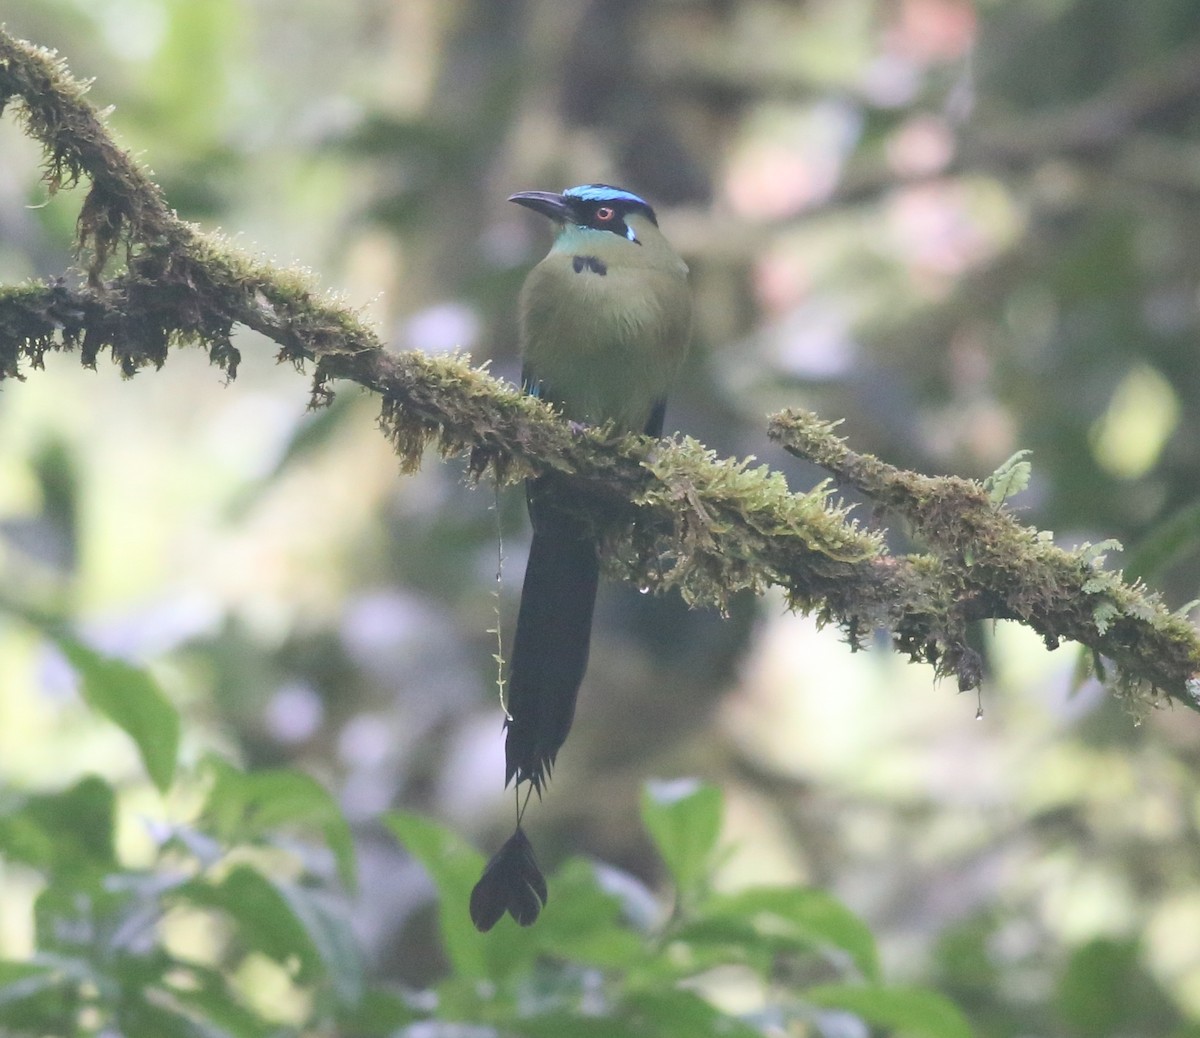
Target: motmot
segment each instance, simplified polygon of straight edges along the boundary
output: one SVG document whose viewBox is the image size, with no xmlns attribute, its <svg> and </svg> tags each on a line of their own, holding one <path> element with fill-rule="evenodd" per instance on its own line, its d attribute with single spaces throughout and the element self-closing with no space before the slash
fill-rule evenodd
<svg viewBox="0 0 1200 1038">
<path fill-rule="evenodd" d="M 679 374 L 689 344 L 692 308 L 687 266 L 660 231 L 654 209 L 634 192 L 604 184 L 585 184 L 562 192 L 522 191 L 508 199 L 549 218 L 556 228 L 550 251 L 528 274 L 518 300 L 523 389 L 554 406 L 575 425 L 609 425 L 616 432 L 661 436 L 667 396 Z M 533 535 L 524 578 L 507 682 L 506 781 L 541 794 L 572 724 L 579 687 L 586 672 L 600 563 L 597 541 L 586 519 L 566 505 L 560 479 L 550 473 L 528 480 L 526 494 Z M 471 897 L 471 916 L 479 930 L 489 930 L 507 910 L 521 926 L 533 923 L 547 897 L 546 885 L 521 826 L 521 804 L 515 832 L 488 864 Z"/>
</svg>

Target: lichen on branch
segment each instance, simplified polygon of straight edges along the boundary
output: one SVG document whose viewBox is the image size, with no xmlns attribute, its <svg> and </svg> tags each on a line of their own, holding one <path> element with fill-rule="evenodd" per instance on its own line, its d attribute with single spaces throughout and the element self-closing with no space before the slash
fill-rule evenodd
<svg viewBox="0 0 1200 1038">
<path fill-rule="evenodd" d="M 1193 707 L 1200 665 L 1195 629 L 1185 617 L 1166 610 L 1157 594 L 1143 586 L 1126 584 L 1117 573 L 1101 568 L 1109 545 L 1086 545 L 1072 553 L 1056 547 L 1049 535 L 1021 523 L 980 482 L 953 477 L 932 477 L 896 468 L 874 457 L 852 451 L 833 431 L 835 425 L 803 411 L 785 411 L 772 418 L 768 434 L 790 452 L 828 469 L 840 483 L 858 488 L 883 510 L 904 519 L 941 568 L 941 578 L 951 591 L 950 613 L 962 623 L 986 619 L 1016 619 L 1040 634 L 1051 650 L 1067 639 L 1079 642 L 1117 665 L 1118 679 L 1129 692 L 1182 689 L 1184 702 Z"/>
<path fill-rule="evenodd" d="M 278 359 L 310 371 L 313 406 L 329 402 L 335 381 L 349 381 L 379 395 L 381 427 L 394 446 L 403 470 L 416 469 L 429 446 L 446 455 L 467 455 L 475 476 L 491 470 L 501 479 L 554 472 L 604 543 L 609 569 L 650 589 L 677 588 L 692 604 L 722 607 L 732 593 L 778 586 L 793 607 L 840 626 L 853 648 L 879 627 L 891 633 L 895 648 L 970 689 L 981 681 L 982 663 L 967 642 L 968 624 L 990 618 L 1014 619 L 1038 631 L 1050 647 L 1072 638 L 1118 665 L 1118 687 L 1150 699 L 1161 693 L 1195 708 L 1200 644 L 1190 623 L 1165 611 L 1156 596 L 1099 567 L 1098 552 L 1062 552 L 1036 531 L 1018 523 L 975 482 L 905 472 L 848 450 L 829 424 L 799 411 L 775 416 L 770 435 L 792 453 L 809 458 L 910 524 L 929 549 L 919 555 L 889 556 L 880 532 L 863 530 L 833 498 L 830 484 L 793 494 L 779 473 L 716 455 L 687 437 L 655 443 L 640 437 L 613 437 L 604 428 L 577 435 L 546 405 L 491 377 L 464 357 L 391 352 L 354 311 L 322 297 L 303 275 L 254 260 L 177 218 L 145 171 L 115 143 L 81 86 L 54 55 L 0 32 L 0 113 L 11 106 L 45 152 L 44 179 L 50 191 L 88 181 L 76 232 L 86 277 L 0 288 L 0 378 L 20 379 L 52 350 L 76 351 L 90 367 L 107 351 L 125 376 L 165 363 L 171 348 L 200 345 L 231 380 L 240 356 L 231 335 L 241 325 L 274 342 Z M 119 251 L 124 263 L 106 277 Z"/>
</svg>

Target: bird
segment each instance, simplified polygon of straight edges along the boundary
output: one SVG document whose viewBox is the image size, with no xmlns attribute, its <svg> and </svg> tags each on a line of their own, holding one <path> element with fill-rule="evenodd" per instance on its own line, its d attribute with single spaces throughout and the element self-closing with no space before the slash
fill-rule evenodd
<svg viewBox="0 0 1200 1038">
<path fill-rule="evenodd" d="M 667 398 L 684 364 L 691 332 L 692 305 L 687 266 L 662 233 L 654 210 L 638 193 L 595 182 L 558 192 L 520 191 L 508 200 L 550 218 L 556 231 L 549 253 L 528 273 L 519 297 L 519 323 L 524 391 L 553 405 L 575 427 L 609 425 L 614 432 L 662 436 Z M 507 682 L 505 782 L 541 795 L 573 721 L 578 692 L 586 671 L 600 564 L 598 545 L 587 519 L 570 507 L 559 476 L 549 473 L 527 480 L 526 494 L 533 535 L 525 572 Z M 488 930 L 507 910 L 520 925 L 531 925 L 546 900 L 546 886 L 521 825 L 523 807 L 519 807 L 515 833 L 489 862 L 471 897 L 471 916 L 479 930 Z"/>
</svg>

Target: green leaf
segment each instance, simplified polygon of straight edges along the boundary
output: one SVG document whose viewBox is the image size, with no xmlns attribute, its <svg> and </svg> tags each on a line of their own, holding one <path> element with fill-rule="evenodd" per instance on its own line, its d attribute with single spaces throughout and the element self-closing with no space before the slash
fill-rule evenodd
<svg viewBox="0 0 1200 1038">
<path fill-rule="evenodd" d="M 519 1034 L 524 1038 L 599 1038 L 657 1038 L 654 1032 L 637 1022 L 613 1015 L 590 1015 L 586 1016 L 564 1011 L 555 1011 L 520 1018 Z"/>
<path fill-rule="evenodd" d="M 286 881 L 272 880 L 273 885 L 287 903 L 294 916 L 301 922 L 319 957 L 339 1003 L 348 1006 L 356 1006 L 362 996 L 365 980 L 359 946 L 341 901 L 325 891 Z"/>
<path fill-rule="evenodd" d="M 1066 1033 L 1094 1038 L 1141 1034 L 1169 1034 L 1178 1022 L 1178 1012 L 1169 996 L 1142 964 L 1142 953 L 1137 940 L 1096 938 L 1074 950 L 1057 983 L 1054 1001 L 1058 1016 L 1066 1025 Z"/>
<path fill-rule="evenodd" d="M 762 1038 L 762 1032 L 739 1019 L 724 1013 L 695 993 L 682 989 L 665 988 L 658 990 L 637 992 L 627 996 L 622 1007 L 622 1016 L 632 1019 L 642 1033 L 660 1038 L 754 1038 Z"/>
<path fill-rule="evenodd" d="M 92 873 L 73 873 L 65 882 L 51 883 L 44 887 L 34 900 L 33 911 L 35 947 L 65 960 L 78 960 L 96 953 L 104 938 L 98 931 L 102 923 L 111 922 L 117 914 L 116 897 L 102 888 L 102 876 Z"/>
<path fill-rule="evenodd" d="M 1098 633 L 1102 636 L 1107 632 L 1113 621 L 1121 616 L 1121 610 L 1117 605 L 1108 600 L 1103 600 L 1092 607 L 1092 615 Z"/>
<path fill-rule="evenodd" d="M 278 1033 L 277 1026 L 269 1023 L 239 1001 L 221 970 L 188 963 L 185 970 L 181 968 L 180 974 L 186 978 L 184 985 L 170 987 L 171 996 L 178 1004 L 209 1025 L 239 1038 L 267 1038 Z"/>
<path fill-rule="evenodd" d="M 620 907 L 620 915 L 625 924 L 644 935 L 658 932 L 663 913 L 663 907 L 659 898 L 641 879 L 622 869 L 608 863 L 592 860 L 587 863 L 596 882 L 602 891 L 609 896 L 615 898 Z"/>
<path fill-rule="evenodd" d="M 351 892 L 356 888 L 356 866 L 353 839 L 349 826 L 335 798 L 317 780 L 302 772 L 289 769 L 278 769 L 244 772 L 215 756 L 209 756 L 204 765 L 215 778 L 204 809 L 219 836 L 227 842 L 276 841 L 282 828 L 293 826 L 320 831 L 335 858 L 341 883 Z"/>
<path fill-rule="evenodd" d="M 1126 559 L 1124 574 L 1127 581 L 1132 582 L 1139 578 L 1152 581 L 1168 571 L 1177 562 L 1200 549 L 1200 500 L 1184 506 L 1155 527 L 1140 540 Z"/>
<path fill-rule="evenodd" d="M 485 948 L 494 944 L 488 936 L 500 934 L 502 942 L 514 938 L 526 947 L 522 950 L 510 947 L 509 962 L 514 965 L 533 955 L 525 933 L 519 933 L 517 926 L 506 917 L 487 935 L 478 934 L 471 922 L 468 907 L 471 891 L 482 873 L 485 859 L 456 835 L 420 816 L 405 812 L 390 812 L 383 821 L 410 854 L 423 865 L 437 889 L 439 921 L 443 942 L 456 974 L 469 978 L 492 977 Z"/>
<path fill-rule="evenodd" d="M 74 873 L 86 868 L 104 871 L 117 867 L 114 845 L 115 795 L 110 785 L 95 776 L 87 776 L 62 792 L 30 797 L 22 807 L 0 819 L 0 848 L 8 858 L 57 874 Z"/>
<path fill-rule="evenodd" d="M 761 887 L 710 899 L 691 925 L 680 929 L 679 937 L 700 941 L 704 935 L 703 925 L 723 920 L 751 926 L 756 937 L 747 943 L 748 951 L 765 938 L 783 947 L 813 947 L 837 950 L 846 954 L 862 976 L 871 982 L 880 979 L 880 969 L 875 941 L 870 929 L 851 911 L 825 891 L 813 888 L 785 887 Z"/>
<path fill-rule="evenodd" d="M 169 996 L 156 987 L 125 990 L 114 1008 L 120 1034 L 126 1038 L 248 1038 L 201 1018 L 195 1018 L 181 1006 L 173 1004 Z"/>
<path fill-rule="evenodd" d="M 708 873 L 721 824 L 722 796 L 717 788 L 692 780 L 647 782 L 642 799 L 641 810 L 643 823 L 654 841 L 681 894 L 690 894 L 696 890 Z"/>
<path fill-rule="evenodd" d="M 298 981 L 312 985 L 328 982 L 340 1003 L 353 1006 L 361 996 L 364 980 L 356 941 L 340 905 L 327 893 L 287 881 L 270 877 L 247 865 L 238 865 L 218 885 L 195 881 L 180 887 L 177 893 L 189 902 L 223 910 L 239 924 L 238 934 L 245 944 L 284 965 L 296 963 Z"/>
<path fill-rule="evenodd" d="M 905 1038 L 971 1038 L 972 1032 L 967 1020 L 955 1006 L 943 997 L 928 990 L 896 987 L 826 985 L 808 989 L 803 996 L 806 1002 L 815 1006 L 847 1010 L 874 1027 L 886 1028 Z"/>
<path fill-rule="evenodd" d="M 1007 499 L 1023 491 L 1028 485 L 1031 479 L 1032 465 L 1027 459 L 1031 454 L 1031 450 L 1020 450 L 1013 454 L 984 481 L 983 485 L 992 504 L 999 506 Z"/>
<path fill-rule="evenodd" d="M 68 1033 L 74 1014 L 71 1008 L 70 988 L 74 986 L 77 979 L 47 963 L 0 961 L 0 1020 L 15 1031 L 28 1031 L 36 1033 Z"/>
<path fill-rule="evenodd" d="M 1115 574 L 1108 571 L 1101 571 L 1088 579 L 1081 585 L 1081 592 L 1086 595 L 1094 595 L 1112 591 L 1120 585 L 1120 581 Z"/>
<path fill-rule="evenodd" d="M 53 970 L 43 963 L 23 961 L 0 960 L 0 1006 L 18 1000 L 29 997 L 41 991 L 58 987 L 62 982 L 62 978 Z"/>
<path fill-rule="evenodd" d="M 418 1012 L 404 992 L 380 987 L 371 987 L 366 990 L 358 1005 L 337 1017 L 341 1034 L 385 1034 L 390 1035 L 400 1031 L 405 1025 L 427 1018 L 427 1013 Z"/>
<path fill-rule="evenodd" d="M 123 660 L 105 655 L 83 644 L 60 629 L 42 627 L 46 634 L 57 646 L 80 676 L 82 696 L 88 704 L 124 730 L 136 744 L 146 771 L 157 788 L 164 794 L 171 784 L 176 766 L 180 734 L 180 717 L 147 671 Z"/>
<path fill-rule="evenodd" d="M 1200 599 L 1192 599 L 1172 611 L 1172 616 L 1181 619 L 1188 619 L 1192 611 L 1200 605 Z"/>
<path fill-rule="evenodd" d="M 539 948 L 543 952 L 574 963 L 612 969 L 626 968 L 644 956 L 643 939 L 636 933 L 620 924 L 621 903 L 619 898 L 600 887 L 593 864 L 580 859 L 572 859 L 554 875 L 554 898 L 546 906 L 537 924 L 535 934 Z"/>
<path fill-rule="evenodd" d="M 724 1013 L 695 993 L 684 989 L 665 987 L 660 989 L 632 991 L 607 1015 L 580 1014 L 559 1010 L 523 1017 L 510 1029 L 526 1038 L 560 1038 L 566 1034 L 574 1038 L 763 1038 L 763 1032 L 738 1018 Z"/>
<path fill-rule="evenodd" d="M 1094 544 L 1086 542 L 1078 549 L 1077 553 L 1082 563 L 1098 566 L 1102 563 L 1108 553 L 1113 551 L 1120 552 L 1124 550 L 1122 543 L 1113 537 Z"/>
</svg>

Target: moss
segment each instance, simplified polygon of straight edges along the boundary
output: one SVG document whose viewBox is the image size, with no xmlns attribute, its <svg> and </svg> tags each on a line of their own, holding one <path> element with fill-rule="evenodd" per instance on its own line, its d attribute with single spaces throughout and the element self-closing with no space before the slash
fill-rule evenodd
<svg viewBox="0 0 1200 1038">
<path fill-rule="evenodd" d="M 1066 640 L 1078 641 L 1117 664 L 1116 687 L 1133 700 L 1151 702 L 1164 693 L 1195 707 L 1186 692 L 1188 681 L 1200 671 L 1200 644 L 1188 620 L 1169 612 L 1156 594 L 1144 587 L 1125 583 L 1118 574 L 1099 568 L 1113 541 L 1068 552 L 1055 546 L 1050 536 L 1019 523 L 982 483 L 951 477 L 931 477 L 895 468 L 871 456 L 854 453 L 833 432 L 833 425 L 805 412 L 788 412 L 773 416 L 770 434 L 790 452 L 817 462 L 904 519 L 929 548 L 931 558 L 942 570 L 940 581 L 953 595 L 931 614 L 926 626 L 937 631 L 964 630 L 970 620 L 1010 617 L 1039 632 L 1050 649 Z"/>
<path fill-rule="evenodd" d="M 401 471 L 416 469 L 431 448 L 444 456 L 466 455 L 472 475 L 508 480 L 551 472 L 605 545 L 608 569 L 651 590 L 677 589 L 688 602 L 724 609 L 732 593 L 780 586 L 792 607 L 841 628 L 853 649 L 880 627 L 891 632 L 895 648 L 969 689 L 981 680 L 981 660 L 965 641 L 969 624 L 987 618 L 1014 618 L 1037 630 L 1051 647 L 1072 638 L 1117 663 L 1115 686 L 1133 700 L 1152 701 L 1163 692 L 1195 708 L 1200 644 L 1187 620 L 1167 613 L 1155 595 L 1099 567 L 1103 546 L 1063 553 L 1048 537 L 1018 523 L 995 499 L 1020 484 L 1019 458 L 991 486 L 951 477 L 927 477 L 848 450 L 833 423 L 799 410 L 775 416 L 769 432 L 787 450 L 816 462 L 910 524 L 929 550 L 896 558 L 885 553 L 881 534 L 862 530 L 825 484 L 805 494 L 791 494 L 782 475 L 746 460 L 720 458 L 690 437 L 662 443 L 596 429 L 578 435 L 545 405 L 496 380 L 465 357 L 390 352 L 353 309 L 321 295 L 306 272 L 272 267 L 177 219 L 152 181 L 112 140 L 79 84 L 53 54 L 14 40 L 0 30 L 0 112 L 10 103 L 45 152 L 44 178 L 50 190 L 88 180 L 77 228 L 79 251 L 87 257 L 85 285 L 56 281 L 0 289 L 0 378 L 18 378 L 41 366 L 46 350 L 78 350 L 82 364 L 94 366 L 106 351 L 126 377 L 164 364 L 173 348 L 199 345 L 227 378 L 235 378 L 240 358 L 231 334 L 240 324 L 275 342 L 278 360 L 310 373 L 312 406 L 328 404 L 341 380 L 379 395 L 381 429 L 393 445 Z"/>
</svg>

